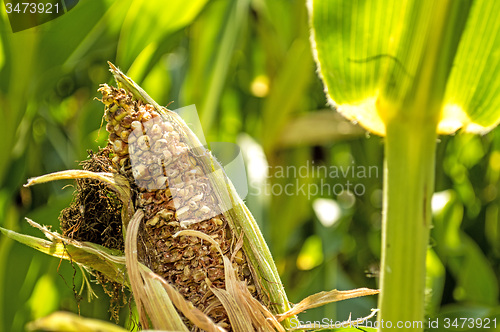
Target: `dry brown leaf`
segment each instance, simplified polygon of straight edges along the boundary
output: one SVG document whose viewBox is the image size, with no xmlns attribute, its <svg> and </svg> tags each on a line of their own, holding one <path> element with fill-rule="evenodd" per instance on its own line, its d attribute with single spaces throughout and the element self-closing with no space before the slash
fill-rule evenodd
<svg viewBox="0 0 500 332">
<path fill-rule="evenodd" d="M 359 297 L 364 296 L 377 294 L 381 291 L 372 289 L 364 288 L 359 288 L 354 290 L 342 291 L 335 290 L 327 291 L 323 291 L 312 295 L 307 297 L 300 302 L 296 305 L 290 310 L 278 316 L 278 321 L 282 321 L 287 318 L 309 309 L 319 307 L 330 303 Z"/>
</svg>

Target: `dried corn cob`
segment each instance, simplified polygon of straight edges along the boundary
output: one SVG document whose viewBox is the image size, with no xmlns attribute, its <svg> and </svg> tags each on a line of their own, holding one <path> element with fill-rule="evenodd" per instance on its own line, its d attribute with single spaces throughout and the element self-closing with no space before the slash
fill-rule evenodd
<svg viewBox="0 0 500 332">
<path fill-rule="evenodd" d="M 216 240 L 224 253 L 229 256 L 233 255 L 238 278 L 245 281 L 252 294 L 256 295 L 256 288 L 245 256 L 241 248 L 234 252 L 237 240 L 221 210 L 222 204 L 213 189 L 197 153 L 208 153 L 203 149 L 189 148 L 181 129 L 175 122 L 165 121 L 153 106 L 136 99 L 123 89 L 119 89 L 103 84 L 99 90 L 103 94 L 102 101 L 105 105 L 106 128 L 109 133 L 109 142 L 115 153 L 112 162 L 117 171 L 128 178 L 136 194 L 135 208 L 144 210 L 142 261 L 155 272 L 177 287 L 178 291 L 221 326 L 230 328 L 226 311 L 208 287 L 224 289 L 225 284 L 223 260 L 215 248 L 198 238 L 182 236 L 175 239 L 171 236 L 183 229 L 197 230 L 210 236 Z"/>
</svg>

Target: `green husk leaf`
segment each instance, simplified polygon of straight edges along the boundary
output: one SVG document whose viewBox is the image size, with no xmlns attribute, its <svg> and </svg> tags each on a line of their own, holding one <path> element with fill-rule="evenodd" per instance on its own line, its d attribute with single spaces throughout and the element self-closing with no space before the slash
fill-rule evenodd
<svg viewBox="0 0 500 332">
<path fill-rule="evenodd" d="M 500 68 L 500 62 L 498 54 L 500 50 L 500 20 L 497 19 L 500 12 L 500 1 L 474 1 L 468 17 L 466 28 L 463 34 L 454 60 L 454 64 L 447 85 L 445 96 L 445 106 L 442 113 L 440 128 L 442 132 L 453 132 L 461 127 L 468 132 L 485 133 L 497 126 L 500 120 Z"/>
<path fill-rule="evenodd" d="M 0 231 L 8 237 L 18 242 L 26 245 L 51 256 L 71 261 L 81 265 L 87 268 L 91 268 L 102 273 L 111 280 L 128 286 L 128 282 L 125 267 L 125 258 L 122 253 L 116 250 L 112 250 L 93 243 L 76 241 L 51 231 L 46 227 L 40 225 L 30 219 L 26 219 L 30 225 L 42 231 L 49 240 L 45 240 L 40 238 L 18 233 L 14 231 L 5 229 L 0 227 Z"/>
</svg>

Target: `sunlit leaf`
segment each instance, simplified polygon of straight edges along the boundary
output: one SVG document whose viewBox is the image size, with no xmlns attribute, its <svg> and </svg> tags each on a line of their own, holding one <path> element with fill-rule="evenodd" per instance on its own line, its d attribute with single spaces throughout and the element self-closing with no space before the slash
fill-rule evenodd
<svg viewBox="0 0 500 332">
<path fill-rule="evenodd" d="M 206 128 L 210 128 L 215 122 L 217 110 L 234 51 L 246 19 L 249 0 L 229 2 L 213 2 L 201 19 L 194 27 L 198 38 L 193 38 L 191 48 L 191 64 L 192 69 L 186 81 L 188 87 L 186 91 L 186 102 L 195 103 L 200 111 L 202 125 Z M 206 15 L 207 11 L 212 15 Z"/>
<path fill-rule="evenodd" d="M 320 237 L 316 235 L 313 235 L 307 238 L 297 258 L 297 267 L 301 270 L 309 270 L 319 265 L 323 262 L 323 249 L 322 242 Z"/>
<path fill-rule="evenodd" d="M 427 253 L 426 264 L 427 269 L 426 280 L 426 288 L 433 290 L 428 294 L 427 301 L 428 312 L 436 312 L 440 305 L 445 281 L 445 268 L 435 251 L 430 248 Z"/>
<path fill-rule="evenodd" d="M 485 132 L 494 127 L 500 119 L 500 82 L 497 78 L 500 72 L 500 63 L 498 55 L 500 48 L 500 23 L 497 19 L 500 3 L 496 1 L 453 1 L 449 2 L 419 1 L 340 1 L 310 1 L 310 10 L 315 54 L 330 102 L 335 105 L 343 115 L 375 133 L 384 135 L 386 122 L 394 115 L 390 109 L 399 109 L 403 103 L 407 104 L 413 98 L 430 98 L 441 104 L 436 107 L 440 112 L 439 133 L 451 133 L 463 127 L 466 131 Z M 422 115 L 432 111 L 424 108 L 417 111 Z"/>
<path fill-rule="evenodd" d="M 49 314 L 58 308 L 58 302 L 59 296 L 57 288 L 55 287 L 53 279 L 49 275 L 45 274 L 40 278 L 37 281 L 32 294 L 28 302 L 30 307 L 33 318 L 40 318 L 45 316 Z"/>
<path fill-rule="evenodd" d="M 84 331 L 89 332 L 124 332 L 128 331 L 118 326 L 108 322 L 88 318 L 84 318 L 77 314 L 66 312 L 56 312 L 46 317 L 41 318 L 28 324 L 27 327 L 27 331 L 51 331 L 80 332 Z"/>
<path fill-rule="evenodd" d="M 166 35 L 190 23 L 196 17 L 206 4 L 208 0 L 199 0 L 187 2 L 180 0 L 166 2 L 156 1 L 133 1 L 130 7 L 125 21 L 122 27 L 117 55 L 117 63 L 126 68 L 130 66 L 137 55 L 141 53 L 143 49 L 154 43 L 158 44 Z"/>
</svg>

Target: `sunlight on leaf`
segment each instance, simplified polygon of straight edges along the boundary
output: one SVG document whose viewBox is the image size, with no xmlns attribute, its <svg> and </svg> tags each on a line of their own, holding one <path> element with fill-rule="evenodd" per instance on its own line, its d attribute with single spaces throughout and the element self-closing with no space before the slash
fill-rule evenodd
<svg viewBox="0 0 500 332">
<path fill-rule="evenodd" d="M 453 1 L 447 11 L 428 1 L 370 1 L 360 2 L 340 1 L 309 1 L 313 48 L 323 81 L 331 104 L 336 106 L 343 115 L 374 133 L 384 136 L 387 117 L 393 116 L 386 108 L 392 108 L 390 99 L 398 103 L 419 93 L 416 88 L 425 84 L 440 85 L 432 90 L 425 86 L 418 89 L 427 89 L 431 95 L 445 89 L 438 130 L 444 134 L 449 134 L 463 127 L 467 131 L 484 133 L 492 129 L 500 119 L 500 81 L 495 79 L 500 73 L 500 21 L 496 19 L 500 8 L 500 1 L 475 1 L 469 10 L 469 2 L 461 2 L 459 8 Z M 458 21 L 456 30 L 443 32 L 441 37 L 433 36 L 445 19 Z M 443 10 L 442 21 L 429 22 L 432 10 Z M 433 80 L 426 79 L 427 71 L 438 78 Z M 459 40 L 458 49 L 455 55 L 453 45 Z M 429 59 L 430 52 L 437 55 L 436 59 Z M 466 24 L 462 34 L 460 24 Z M 449 76 L 447 67 L 452 69 Z"/>
<path fill-rule="evenodd" d="M 186 2 L 181 0 L 170 1 L 166 2 L 160 1 L 141 1 L 133 1 L 121 30 L 120 40 L 118 45 L 117 58 L 117 63 L 125 68 L 129 67 L 140 52 L 152 43 L 158 43 L 168 34 L 192 22 L 206 4 L 208 0 L 198 0 Z"/>
<path fill-rule="evenodd" d="M 41 277 L 37 280 L 35 287 L 31 296 L 29 300 L 28 299 L 28 304 L 31 310 L 33 319 L 37 319 L 43 317 L 49 314 L 58 308 L 59 293 L 57 289 L 51 276 L 46 274 Z"/>
<path fill-rule="evenodd" d="M 319 265 L 323 262 L 323 249 L 322 242 L 320 237 L 316 235 L 313 235 L 307 238 L 297 258 L 297 267 L 301 270 L 309 270 Z"/>
<path fill-rule="evenodd" d="M 108 322 L 88 318 L 84 318 L 74 313 L 64 312 L 56 312 L 46 317 L 42 318 L 30 323 L 26 327 L 27 331 L 51 331 L 80 332 L 84 331 L 89 332 L 124 332 L 128 331 L 118 326 Z"/>
</svg>

